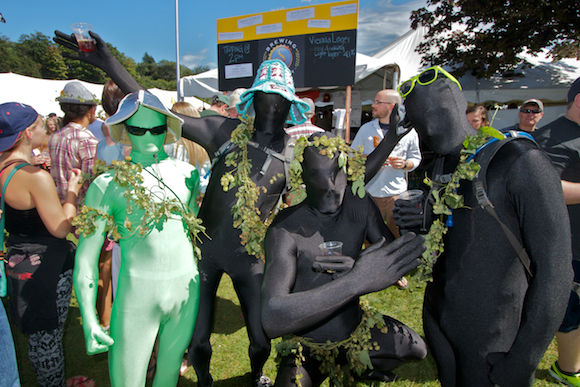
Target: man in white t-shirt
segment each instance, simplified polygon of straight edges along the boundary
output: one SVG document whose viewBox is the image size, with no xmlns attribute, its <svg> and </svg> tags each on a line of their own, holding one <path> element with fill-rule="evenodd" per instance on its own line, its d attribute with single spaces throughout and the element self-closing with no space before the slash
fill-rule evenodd
<svg viewBox="0 0 580 387">
<path fill-rule="evenodd" d="M 419 137 L 413 128 L 409 133 L 400 140 L 381 169 L 365 187 L 377 204 L 388 227 L 396 237 L 400 236 L 399 231 L 392 217 L 394 202 L 399 198 L 399 194 L 407 190 L 406 172 L 416 169 L 419 165 L 422 159 L 419 146 Z M 401 98 L 395 89 L 386 89 L 378 92 L 372 105 L 372 112 L 373 120 L 361 126 L 350 147 L 357 149 L 360 145 L 364 146 L 363 152 L 365 155 L 370 154 L 384 137 L 389 128 L 390 115 L 396 103 L 401 105 Z"/>
</svg>

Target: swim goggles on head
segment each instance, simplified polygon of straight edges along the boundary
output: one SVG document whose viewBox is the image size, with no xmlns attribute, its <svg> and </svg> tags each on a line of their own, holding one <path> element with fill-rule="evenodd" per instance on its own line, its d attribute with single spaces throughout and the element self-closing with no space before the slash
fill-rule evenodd
<svg viewBox="0 0 580 387">
<path fill-rule="evenodd" d="M 457 84 L 461 91 L 462 87 L 456 78 L 452 75 L 439 66 L 435 66 L 425 70 L 419 74 L 415 76 L 403 83 L 398 87 L 398 92 L 403 98 L 410 94 L 414 87 L 417 82 L 421 85 L 427 85 L 433 82 L 437 79 L 439 73 L 443 74 L 452 81 Z"/>
<path fill-rule="evenodd" d="M 151 128 L 145 128 L 132 126 L 125 124 L 126 129 L 128 133 L 137 136 L 142 136 L 148 131 L 153 135 L 160 135 L 166 132 L 168 126 L 164 125 L 163 125 Z"/>
</svg>

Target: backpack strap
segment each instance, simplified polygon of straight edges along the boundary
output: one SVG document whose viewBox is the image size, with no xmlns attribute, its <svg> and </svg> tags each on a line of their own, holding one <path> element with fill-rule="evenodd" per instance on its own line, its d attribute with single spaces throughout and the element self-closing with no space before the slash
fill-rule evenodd
<svg viewBox="0 0 580 387">
<path fill-rule="evenodd" d="M 253 147 L 267 154 L 267 157 L 260 171 L 261 176 L 265 174 L 269 167 L 273 157 L 274 157 L 280 160 L 284 163 L 284 172 L 286 181 L 286 185 L 281 195 L 285 194 L 290 189 L 290 165 L 294 158 L 294 148 L 296 144 L 296 139 L 291 137 L 290 137 L 286 143 L 283 153 L 279 153 L 267 147 L 252 141 L 248 141 L 248 145 Z M 227 140 L 218 150 L 215 154 L 212 164 L 212 168 L 232 147 L 237 146 L 230 141 L 232 140 Z"/>
<path fill-rule="evenodd" d="M 513 233 L 500 219 L 486 193 L 487 184 L 486 179 L 486 174 L 488 166 L 495 155 L 504 145 L 514 140 L 522 140 L 531 141 L 536 149 L 539 148 L 532 136 L 527 133 L 521 132 L 512 131 L 505 133 L 507 138 L 500 140 L 495 138 L 490 140 L 476 151 L 474 156 L 481 168 L 473 181 L 473 187 L 474 193 L 479 205 L 491 215 L 500 225 L 502 230 L 518 256 L 526 270 L 529 278 L 533 277 L 531 269 L 531 261 L 525 249 Z"/>
<path fill-rule="evenodd" d="M 267 154 L 267 158 L 262 167 L 260 173 L 262 175 L 264 175 L 269 167 L 272 157 L 276 158 L 283 162 L 284 168 L 284 172 L 286 181 L 286 185 L 282 194 L 282 195 L 286 193 L 289 189 L 290 185 L 290 165 L 294 158 L 294 148 L 296 144 L 296 139 L 291 137 L 290 137 L 286 143 L 283 153 L 276 152 L 271 149 L 261 145 L 253 141 L 248 141 L 248 145 L 260 150 Z"/>
<path fill-rule="evenodd" d="M 5 218 L 4 213 L 4 202 L 5 191 L 9 183 L 15 172 L 21 168 L 30 164 L 26 163 L 22 163 L 22 164 L 15 166 L 8 176 L 6 180 L 2 189 L 0 200 L 0 211 L 1 209 L 0 218 L 0 250 L 1 248 L 3 251 L 4 233 Z M 5 170 L 3 169 L 0 174 Z"/>
<path fill-rule="evenodd" d="M 4 203 L 4 199 L 5 191 L 9 182 L 16 171 L 21 168 L 29 164 L 25 162 L 21 164 L 16 166 L 15 166 L 8 176 L 6 180 L 2 189 L 0 200 L 0 251 L 2 252 L 2 256 L 0 260 L 0 297 L 5 297 L 7 294 L 7 284 L 5 271 L 4 264 L 4 232 L 5 224 Z M 13 164 L 16 162 L 12 162 L 7 165 L 0 171 L 0 175 L 4 173 L 4 172 L 8 166 Z"/>
</svg>

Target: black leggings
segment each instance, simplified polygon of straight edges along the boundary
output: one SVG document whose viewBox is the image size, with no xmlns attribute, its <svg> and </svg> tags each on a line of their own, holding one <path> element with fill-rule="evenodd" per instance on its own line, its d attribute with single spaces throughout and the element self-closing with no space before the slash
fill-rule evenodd
<svg viewBox="0 0 580 387">
<path fill-rule="evenodd" d="M 188 352 L 189 360 L 196 370 L 199 387 L 212 386 L 212 379 L 209 370 L 212 351 L 210 339 L 215 309 L 216 293 L 221 278 L 224 272 L 230 276 L 233 282 L 236 293 L 240 301 L 246 324 L 250 343 L 249 348 L 249 354 L 251 366 L 251 377 L 253 381 L 260 376 L 262 369 L 270 354 L 271 344 L 262 327 L 260 309 L 260 289 L 264 268 L 263 262 L 244 253 L 240 253 L 239 248 L 238 251 L 227 258 L 226 264 L 220 266 L 205 254 L 198 264 L 201 281 L 199 311 L 191 343 Z"/>
<path fill-rule="evenodd" d="M 60 275 L 56 290 L 57 290 L 56 303 L 58 315 L 58 327 L 49 331 L 43 330 L 32 333 L 29 336 L 28 356 L 36 374 L 38 384 L 42 387 L 65 387 L 65 363 L 62 339 L 63 341 L 64 326 L 67 316 L 71 296 L 72 282 L 72 270 L 69 270 Z"/>
</svg>

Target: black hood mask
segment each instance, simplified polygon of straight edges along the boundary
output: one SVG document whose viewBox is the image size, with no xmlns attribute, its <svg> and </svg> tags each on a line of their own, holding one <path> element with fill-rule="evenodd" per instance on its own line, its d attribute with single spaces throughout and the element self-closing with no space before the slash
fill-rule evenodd
<svg viewBox="0 0 580 387">
<path fill-rule="evenodd" d="M 461 147 L 466 135 L 475 135 L 476 131 L 470 124 L 466 117 L 467 101 L 457 84 L 448 78 L 441 75 L 433 82 L 423 86 L 416 81 L 414 87 L 406 97 L 404 103 L 406 110 L 406 116 L 418 133 L 420 137 L 437 155 L 449 155 L 458 151 Z"/>
</svg>

